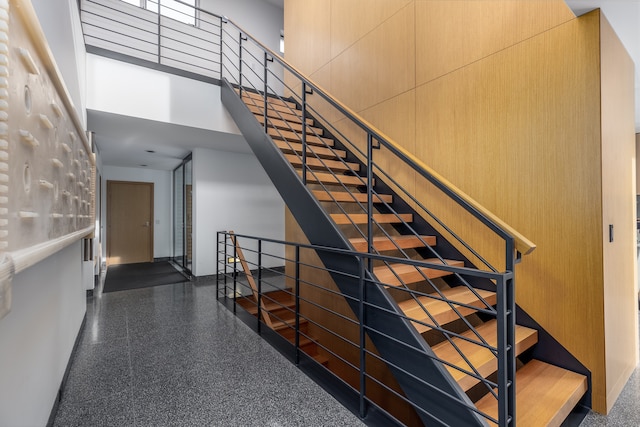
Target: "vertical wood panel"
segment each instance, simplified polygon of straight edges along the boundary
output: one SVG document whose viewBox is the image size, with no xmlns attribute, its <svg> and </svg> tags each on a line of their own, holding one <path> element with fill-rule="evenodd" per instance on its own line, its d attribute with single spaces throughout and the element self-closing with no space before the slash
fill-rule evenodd
<svg viewBox="0 0 640 427">
<path fill-rule="evenodd" d="M 415 86 L 415 55 L 414 6 L 412 2 L 353 45 L 346 51 L 334 58 L 332 65 L 332 85 L 335 96 L 355 111 L 360 111 L 409 90 Z"/>
<path fill-rule="evenodd" d="M 427 82 L 542 32 L 552 27 L 575 18 L 563 0 L 534 0 L 522 1 L 500 0 L 466 1 L 434 0 L 416 0 L 416 42 L 416 79 L 418 85 Z"/>
<path fill-rule="evenodd" d="M 411 2 L 411 0 L 331 0 L 331 54 L 334 58 L 370 31 L 378 26 L 391 16 Z M 354 16 L 357 16 L 358 20 L 353 20 Z"/>
<path fill-rule="evenodd" d="M 600 26 L 601 39 L 602 125 L 603 226 L 604 294 L 606 361 L 606 392 L 607 410 L 610 410 L 636 366 L 638 343 L 636 247 L 635 200 L 635 175 L 634 100 L 632 88 L 634 83 L 634 65 L 606 18 L 601 15 Z M 614 226 L 613 242 L 609 242 L 609 224 Z"/>
<path fill-rule="evenodd" d="M 314 72 L 331 60 L 330 31 L 330 2 L 323 0 L 287 0 L 284 12 L 285 38 L 285 58 L 292 61 L 300 71 L 308 75 Z"/>
</svg>

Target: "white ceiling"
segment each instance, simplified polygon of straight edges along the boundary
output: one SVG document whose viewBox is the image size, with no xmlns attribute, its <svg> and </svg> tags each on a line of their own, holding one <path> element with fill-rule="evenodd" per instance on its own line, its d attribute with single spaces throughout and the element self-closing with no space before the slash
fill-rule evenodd
<svg viewBox="0 0 640 427">
<path fill-rule="evenodd" d="M 182 159 L 188 155 L 194 148 L 207 148 L 216 150 L 245 153 L 251 153 L 249 146 L 241 135 L 232 134 L 144 119 L 92 110 L 88 110 L 87 115 L 88 128 L 93 132 L 104 165 L 127 167 L 142 167 L 161 170 L 172 170 L 180 164 Z M 147 150 L 155 151 L 150 154 Z"/>
<path fill-rule="evenodd" d="M 172 170 L 195 148 L 205 148 L 250 153 L 249 147 L 241 136 L 185 126 L 177 125 L 89 110 L 88 115 L 88 128 L 95 133 L 103 164 L 107 165 L 131 167 L 147 167 L 153 169 Z M 636 64 L 635 96 L 636 100 L 636 132 L 640 132 L 640 0 L 564 0 L 574 12 L 578 16 L 599 7 L 609 21 Z M 284 0 L 263 0 L 283 9 Z M 153 154 L 145 150 L 155 150 Z"/>
</svg>

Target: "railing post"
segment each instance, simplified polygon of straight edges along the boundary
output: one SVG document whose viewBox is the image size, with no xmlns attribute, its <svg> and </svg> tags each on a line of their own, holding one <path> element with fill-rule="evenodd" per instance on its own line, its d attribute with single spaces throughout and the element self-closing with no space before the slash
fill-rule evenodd
<svg viewBox="0 0 640 427">
<path fill-rule="evenodd" d="M 262 302 L 262 241 L 260 238 L 258 241 L 258 281 L 257 285 L 258 289 L 257 302 L 257 310 L 258 308 L 257 316 L 258 320 L 257 325 L 257 330 L 259 335 L 261 332 L 261 328 L 262 310 L 262 306 L 261 308 Z"/>
<path fill-rule="evenodd" d="M 233 309 L 234 313 L 236 313 L 237 291 L 237 273 L 238 275 L 237 266 L 237 243 L 234 243 L 233 258 L 233 300 L 234 304 L 233 305 Z"/>
<path fill-rule="evenodd" d="M 373 141 L 372 134 L 368 132 L 367 139 L 367 229 L 368 251 L 369 254 L 374 253 L 373 240 L 373 166 L 372 158 L 373 154 Z M 372 271 L 373 265 L 373 260 L 369 257 L 367 260 L 367 264 L 369 271 Z"/>
<path fill-rule="evenodd" d="M 239 88 L 239 94 L 242 99 L 243 81 L 243 71 L 242 46 L 243 36 L 242 32 L 239 32 L 239 50 L 238 55 L 239 61 L 238 68 L 239 76 L 238 80 Z"/>
<path fill-rule="evenodd" d="M 299 331 L 300 323 L 300 291 L 299 287 L 300 283 L 300 248 L 297 244 L 295 247 L 295 364 L 299 366 L 300 358 L 300 329 Z"/>
<path fill-rule="evenodd" d="M 267 132 L 268 125 L 267 118 L 267 110 L 268 104 L 267 100 L 268 86 L 268 56 L 267 52 L 264 52 L 264 70 L 263 74 L 264 86 L 264 90 L 263 94 L 264 98 L 264 128 L 266 134 Z"/>
<path fill-rule="evenodd" d="M 365 264 L 362 258 L 360 258 L 359 267 L 359 320 L 359 341 L 360 363 L 359 377 L 360 375 L 359 412 L 360 418 L 364 419 L 366 415 L 366 350 L 365 321 L 365 300 L 366 296 L 365 289 Z"/>
<path fill-rule="evenodd" d="M 497 283 L 497 305 L 498 351 L 498 415 L 499 427 L 515 426 L 516 404 L 515 391 L 515 374 L 516 370 L 515 353 L 515 292 L 514 285 L 515 247 L 513 239 L 506 239 L 506 273 Z"/>
<path fill-rule="evenodd" d="M 223 31 L 222 26 L 224 22 L 223 18 L 219 16 L 219 45 L 220 49 L 219 56 L 219 80 L 222 81 L 223 77 L 223 57 L 224 59 L 223 50 Z"/>
<path fill-rule="evenodd" d="M 220 299 L 219 298 L 220 268 L 220 232 L 217 232 L 216 235 L 216 295 L 216 300 Z"/>
<path fill-rule="evenodd" d="M 158 36 L 157 40 L 158 46 L 158 50 L 157 54 L 158 60 L 158 64 L 161 64 L 161 11 L 161 0 L 157 0 L 158 11 L 157 28 Z"/>
<path fill-rule="evenodd" d="M 227 269 L 228 259 L 227 242 L 228 236 L 227 232 L 224 232 L 224 258 L 223 262 L 224 266 L 223 272 L 224 270 L 224 275 L 223 279 L 224 289 L 223 291 L 225 300 L 227 299 L 227 276 L 228 272 Z"/>
<path fill-rule="evenodd" d="M 302 180 L 304 185 L 308 184 L 307 183 L 307 150 L 306 139 L 307 133 L 306 126 L 307 110 L 306 112 L 307 103 L 306 99 L 307 89 L 306 82 L 302 81 L 302 97 L 301 95 L 302 102 L 302 166 Z"/>
</svg>

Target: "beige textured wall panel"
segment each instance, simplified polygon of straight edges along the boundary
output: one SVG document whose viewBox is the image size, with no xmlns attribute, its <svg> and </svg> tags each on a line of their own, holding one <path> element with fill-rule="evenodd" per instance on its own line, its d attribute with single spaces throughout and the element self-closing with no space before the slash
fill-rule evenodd
<svg viewBox="0 0 640 427">
<path fill-rule="evenodd" d="M 348 106 L 356 111 L 362 110 L 409 90 L 415 86 L 415 60 L 414 5 L 410 4 L 387 20 L 334 59 L 332 65 L 332 83 L 333 93 Z"/>
<path fill-rule="evenodd" d="M 595 337 L 603 337 L 602 318 L 602 250 L 601 223 L 599 62 L 598 17 L 592 15 L 570 22 L 418 88 L 416 115 L 417 155 L 505 221 L 537 244 L 538 249 L 517 267 L 517 302 L 593 372 L 594 398 L 595 407 L 603 411 L 605 381 L 603 343 Z"/>
<path fill-rule="evenodd" d="M 635 127 L 633 111 L 634 105 L 633 89 L 634 81 L 634 64 L 607 20 L 601 15 L 600 27 L 601 32 L 602 117 L 603 219 L 604 298 L 606 359 L 607 410 L 610 410 L 636 366 L 638 343 L 636 250 L 635 175 Z M 609 223 L 614 226 L 614 242 L 609 242 Z"/>
<path fill-rule="evenodd" d="M 330 32 L 330 1 L 322 0 L 286 0 L 286 6 L 284 10 L 285 42 L 285 59 L 290 61 L 302 72 L 307 75 L 311 74 L 331 60 Z"/>
<path fill-rule="evenodd" d="M 411 2 L 410 0 L 331 0 L 331 56 L 335 57 L 351 45 Z M 354 20 L 355 15 L 358 19 Z"/>
<path fill-rule="evenodd" d="M 465 1 L 435 0 L 416 0 L 416 41 L 416 76 L 417 84 L 424 83 L 483 58 L 571 19 L 576 18 L 563 0 L 533 0 L 523 1 L 501 0 Z"/>
</svg>

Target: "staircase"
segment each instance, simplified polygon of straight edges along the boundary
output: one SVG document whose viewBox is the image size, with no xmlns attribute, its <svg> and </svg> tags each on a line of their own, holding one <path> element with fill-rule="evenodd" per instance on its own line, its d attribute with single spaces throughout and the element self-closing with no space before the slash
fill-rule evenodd
<svg viewBox="0 0 640 427">
<path fill-rule="evenodd" d="M 489 349 L 476 344 L 477 339 L 492 347 L 498 346 L 496 319 L 489 320 L 466 330 L 451 339 L 435 339 L 427 334 L 435 328 L 439 329 L 464 317 L 469 317 L 496 304 L 496 293 L 488 290 L 446 285 L 430 290 L 433 279 L 445 279 L 453 273 L 443 270 L 400 264 L 384 263 L 373 267 L 373 276 L 388 289 L 421 289 L 424 294 L 417 297 L 407 297 L 405 292 L 396 292 L 392 294 L 401 311 L 413 320 L 412 324 L 417 332 L 424 335 L 436 356 L 444 361 L 447 371 L 483 414 L 498 419 L 498 401 L 488 389 L 479 387 L 480 381 L 477 376 L 489 378 L 498 370 L 496 355 Z M 355 236 L 354 229 L 368 223 L 367 213 L 357 213 L 350 205 L 366 203 L 367 194 L 360 191 L 367 183 L 367 178 L 359 175 L 363 169 L 360 163 L 347 161 L 348 151 L 337 147 L 336 141 L 305 114 L 307 135 L 304 145 L 300 133 L 302 129 L 302 111 L 297 103 L 268 96 L 266 132 L 300 178 L 305 180 L 310 192 L 326 211 L 345 236 Z M 587 391 L 588 385 L 586 376 L 528 357 L 522 357 L 516 375 L 516 424 L 527 426 L 560 426 Z M 411 253 L 413 259 L 450 266 L 464 267 L 465 260 L 435 258 L 425 258 L 423 248 L 435 246 L 438 237 L 434 235 L 421 235 L 410 232 L 415 213 L 390 213 L 385 212 L 372 214 L 376 227 L 372 245 L 376 253 Z M 520 357 L 537 344 L 538 332 L 534 329 L 515 325 L 515 356 Z M 240 95 L 248 110 L 254 114 L 257 122 L 265 125 L 264 97 L 258 93 L 243 90 Z M 367 237 L 347 237 L 353 250 L 364 252 L 370 250 Z M 373 201 L 375 205 L 393 205 L 394 194 L 377 194 Z M 395 224 L 396 228 L 383 228 Z"/>
</svg>

